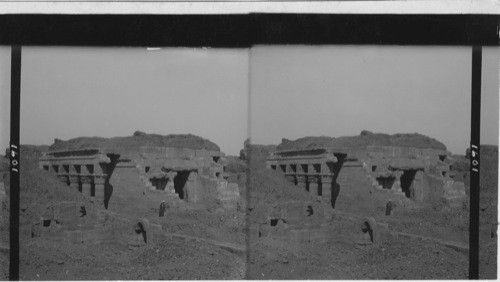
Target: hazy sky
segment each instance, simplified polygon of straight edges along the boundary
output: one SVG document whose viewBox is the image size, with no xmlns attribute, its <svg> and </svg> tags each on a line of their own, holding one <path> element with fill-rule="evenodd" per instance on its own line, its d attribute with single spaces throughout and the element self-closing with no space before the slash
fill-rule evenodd
<svg viewBox="0 0 500 282">
<path fill-rule="evenodd" d="M 66 140 L 80 136 L 129 136 L 136 130 L 159 134 L 192 133 L 209 139 L 219 145 L 226 154 L 238 154 L 248 133 L 248 92 L 251 99 L 250 123 L 253 143 L 278 144 L 282 138 L 294 139 L 306 136 L 333 136 L 357 135 L 363 130 L 387 133 L 422 133 L 442 141 L 452 152 L 463 154 L 470 140 L 470 107 L 471 47 L 444 47 L 310 46 L 270 47 L 256 46 L 250 50 L 236 49 L 164 49 L 157 51 L 147 51 L 143 48 L 112 48 L 24 47 L 22 65 L 21 144 L 51 144 L 55 138 Z M 498 76 L 499 48 L 484 48 L 483 53 L 483 75 L 481 143 L 498 144 Z M 7 148 L 9 139 L 10 91 L 10 47 L 0 47 L 0 62 L 0 148 Z"/>
<path fill-rule="evenodd" d="M 251 118 L 250 127 L 252 144 L 276 144 L 281 142 L 281 138 L 294 139 L 306 136 L 329 136 L 334 137 L 357 135 L 363 130 L 385 133 L 421 133 L 442 141 L 452 153 L 464 154 L 470 140 L 471 51 L 471 47 L 463 47 L 341 46 L 300 46 L 280 47 L 258 46 L 251 49 Z M 481 143 L 498 144 L 498 70 L 499 54 L 498 49 L 488 48 L 483 51 L 483 75 L 482 108 L 483 118 Z"/>
<path fill-rule="evenodd" d="M 247 124 L 248 108 L 248 49 L 189 49 L 179 48 L 148 51 L 144 48 L 38 48 L 23 48 L 22 62 L 21 129 L 21 142 L 27 144 L 51 144 L 56 137 L 65 140 L 80 136 L 131 136 L 135 130 L 160 134 L 195 134 L 215 142 L 226 154 L 238 154 L 248 134 Z"/>
</svg>

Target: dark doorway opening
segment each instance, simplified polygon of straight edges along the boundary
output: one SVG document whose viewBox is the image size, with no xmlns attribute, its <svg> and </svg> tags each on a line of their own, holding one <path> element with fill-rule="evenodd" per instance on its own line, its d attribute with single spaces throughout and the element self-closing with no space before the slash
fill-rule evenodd
<svg viewBox="0 0 500 282">
<path fill-rule="evenodd" d="M 377 167 L 378 166 L 373 165 L 375 166 L 372 166 L 372 172 L 376 172 L 375 171 Z"/>
<path fill-rule="evenodd" d="M 416 174 L 417 170 L 404 170 L 403 174 L 400 179 L 402 191 L 404 192 L 407 198 L 410 198 L 411 196 L 411 187 Z"/>
<path fill-rule="evenodd" d="M 151 178 L 150 180 L 151 184 L 155 187 L 156 190 L 159 190 L 164 191 L 168 182 L 168 179 L 166 178 Z"/>
<path fill-rule="evenodd" d="M 380 185 L 385 189 L 392 189 L 392 187 L 395 181 L 395 177 L 377 177 L 376 179 L 379 184 Z"/>
<path fill-rule="evenodd" d="M 440 162 L 441 160 L 443 163 L 446 158 L 446 155 L 439 155 Z"/>
<path fill-rule="evenodd" d="M 43 221 L 42 219 L 43 227 L 49 227 L 51 223 L 51 219 L 44 219 Z"/>
<path fill-rule="evenodd" d="M 184 199 L 184 188 L 189 176 L 190 172 L 186 170 L 184 171 L 178 171 L 176 176 L 174 178 L 174 187 L 175 191 L 178 195 L 180 199 Z"/>
<path fill-rule="evenodd" d="M 276 226 L 278 223 L 278 219 L 270 219 L 270 225 L 272 226 Z"/>
</svg>

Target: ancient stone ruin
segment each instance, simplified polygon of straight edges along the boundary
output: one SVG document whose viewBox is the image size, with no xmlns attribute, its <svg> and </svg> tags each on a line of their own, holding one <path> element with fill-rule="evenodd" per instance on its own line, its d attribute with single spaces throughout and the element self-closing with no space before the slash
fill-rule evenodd
<svg viewBox="0 0 500 282">
<path fill-rule="evenodd" d="M 445 150 L 431 149 L 423 149 L 407 147 L 377 146 L 369 146 L 363 160 L 363 166 L 368 177 L 376 188 L 381 189 L 386 189 L 403 195 L 406 197 L 419 202 L 431 200 L 432 198 L 441 197 L 453 205 L 465 197 L 465 187 L 463 182 L 455 181 L 450 177 L 450 165 L 447 161 L 452 153 Z"/>
<path fill-rule="evenodd" d="M 216 198 L 224 202 L 234 200 L 239 198 L 239 191 L 237 183 L 227 183 L 228 174 L 224 172 L 225 168 L 225 162 L 224 155 L 221 151 L 200 150 L 179 148 L 145 146 L 140 148 L 140 158 L 137 162 L 137 167 L 140 172 L 140 177 L 149 189 L 155 191 L 161 191 L 189 202 L 195 203 L 199 203 L 210 198 Z"/>
<path fill-rule="evenodd" d="M 267 167 L 274 170 L 284 173 L 288 181 L 308 191 L 313 196 L 320 196 L 326 199 L 335 199 L 338 194 L 339 187 L 336 181 L 347 155 L 329 148 L 314 148 L 316 149 L 292 150 L 284 150 L 271 152 L 267 160 Z"/>
<path fill-rule="evenodd" d="M 93 198 L 100 203 L 104 203 L 106 195 L 105 196 L 106 187 L 109 186 L 109 181 L 120 155 L 112 152 L 107 152 L 98 148 L 90 148 L 88 149 L 51 151 L 43 154 L 39 160 L 39 167 L 47 171 L 55 173 L 60 181 L 75 190 L 79 191 L 86 197 Z"/>
<path fill-rule="evenodd" d="M 451 205 L 458 205 L 466 197 L 464 182 L 455 181 L 450 174 L 450 165 L 448 160 L 452 153 L 445 150 L 389 146 L 367 146 L 363 149 L 357 148 L 336 149 L 327 147 L 321 148 L 306 148 L 282 150 L 269 153 L 267 160 L 267 167 L 283 173 L 290 182 L 302 187 L 314 196 L 321 196 L 325 198 L 331 197 L 333 208 L 341 186 L 359 176 L 363 175 L 371 181 L 373 187 L 378 189 L 391 191 L 396 194 L 419 202 L 442 198 Z"/>
<path fill-rule="evenodd" d="M 164 196 L 192 203 L 198 203 L 211 199 L 219 199 L 225 207 L 235 205 L 240 196 L 238 185 L 227 181 L 228 175 L 224 171 L 224 154 L 218 151 L 152 146 L 144 146 L 139 148 L 138 154 L 125 152 L 113 153 L 98 148 L 55 151 L 50 151 L 44 154 L 39 160 L 39 167 L 56 174 L 59 180 L 89 198 L 105 204 L 106 208 L 113 189 L 110 180 L 113 173 L 118 174 L 113 183 L 119 188 L 124 177 L 137 177 L 143 184 L 137 187 L 138 191 L 153 192 L 162 192 Z"/>
</svg>

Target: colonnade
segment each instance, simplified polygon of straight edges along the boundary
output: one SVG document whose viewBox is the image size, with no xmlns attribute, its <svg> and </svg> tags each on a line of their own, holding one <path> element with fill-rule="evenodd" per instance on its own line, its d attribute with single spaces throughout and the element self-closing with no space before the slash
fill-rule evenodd
<svg viewBox="0 0 500 282">
<path fill-rule="evenodd" d="M 120 155 L 113 156 L 113 161 L 99 150 L 66 150 L 68 151 L 49 152 L 40 158 L 39 163 L 40 168 L 56 174 L 59 180 L 73 189 L 82 193 L 85 197 L 89 198 L 94 197 L 97 202 L 104 203 L 105 199 L 105 188 L 109 181 L 115 163 Z M 92 189 L 94 193 L 92 194 Z"/>
<path fill-rule="evenodd" d="M 288 181 L 308 191 L 313 196 L 321 196 L 330 199 L 335 188 L 336 180 L 342 166 L 346 154 L 338 153 L 333 153 L 330 149 L 297 150 L 281 151 L 272 153 L 268 158 L 266 167 L 283 173 Z"/>
</svg>

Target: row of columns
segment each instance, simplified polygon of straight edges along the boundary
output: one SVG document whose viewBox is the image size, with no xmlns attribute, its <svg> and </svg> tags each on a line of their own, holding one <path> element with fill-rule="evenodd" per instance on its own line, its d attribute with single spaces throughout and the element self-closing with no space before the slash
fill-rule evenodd
<svg viewBox="0 0 500 282">
<path fill-rule="evenodd" d="M 107 176 L 99 164 L 92 164 L 89 170 L 85 164 L 78 165 L 70 164 L 55 165 L 52 164 L 48 165 L 44 165 L 43 168 L 49 171 L 56 173 L 59 180 L 69 186 L 76 191 L 80 191 L 81 186 L 81 192 L 85 197 L 92 198 L 91 191 L 92 185 L 94 185 L 94 197 L 97 202 L 104 203 L 105 197 L 105 188 Z M 75 167 L 79 165 L 79 172 Z"/>
<path fill-rule="evenodd" d="M 327 198 L 331 197 L 332 186 L 333 182 L 333 175 L 317 175 L 295 174 L 287 174 L 286 177 L 288 181 L 295 184 L 305 190 L 308 190 L 312 196 L 320 196 Z M 321 183 L 321 195 L 319 191 L 319 186 Z"/>
<path fill-rule="evenodd" d="M 97 202 L 104 202 L 105 194 L 105 186 L 107 175 L 103 174 L 98 175 L 92 174 L 94 175 L 86 175 L 72 174 L 66 175 L 61 173 L 58 177 L 60 181 L 69 185 L 73 190 L 79 191 L 81 186 L 81 193 L 86 197 L 91 198 L 91 188 L 94 183 L 94 196 Z"/>
<path fill-rule="evenodd" d="M 293 183 L 302 188 L 309 191 L 312 196 L 320 196 L 327 198 L 331 197 L 334 173 L 333 163 L 329 163 L 323 160 L 323 161 L 316 163 L 308 163 L 282 164 L 278 163 L 270 164 L 268 162 L 268 167 L 283 173 L 289 182 Z M 321 183 L 321 196 L 320 194 L 319 186 Z"/>
<path fill-rule="evenodd" d="M 295 164 L 274 164 L 268 165 L 271 169 L 277 170 L 286 174 L 329 174 L 333 173 L 333 163 L 328 163 L 324 161 L 320 163 L 308 164 L 299 164 L 301 163 Z"/>
</svg>

